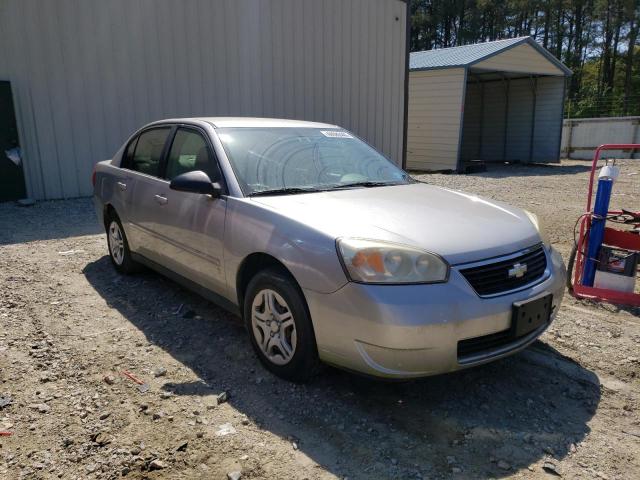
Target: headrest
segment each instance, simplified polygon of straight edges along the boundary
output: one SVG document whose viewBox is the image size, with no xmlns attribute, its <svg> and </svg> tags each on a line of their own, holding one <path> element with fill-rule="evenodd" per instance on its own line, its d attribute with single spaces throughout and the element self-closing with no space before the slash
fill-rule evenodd
<svg viewBox="0 0 640 480">
<path fill-rule="evenodd" d="M 198 152 L 196 156 L 195 165 L 195 170 L 201 170 L 207 172 L 210 170 L 210 163 L 208 149 L 206 146 L 203 146 Z"/>
</svg>

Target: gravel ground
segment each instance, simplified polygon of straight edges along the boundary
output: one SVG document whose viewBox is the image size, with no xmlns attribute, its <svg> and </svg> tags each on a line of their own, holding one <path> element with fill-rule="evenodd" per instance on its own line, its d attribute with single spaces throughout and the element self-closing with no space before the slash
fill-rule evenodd
<svg viewBox="0 0 640 480">
<path fill-rule="evenodd" d="M 640 478 L 639 356 L 640 326 L 638 311 L 577 301 L 568 296 L 552 328 L 526 352 L 480 368 L 404 383 L 381 383 L 328 368 L 310 385 L 293 385 L 273 377 L 259 366 L 240 323 L 222 310 L 151 271 L 126 278 L 115 273 L 106 255 L 106 240 L 95 219 L 89 199 L 43 202 L 29 208 L 0 204 L 0 431 L 12 432 L 10 436 L 0 436 L 0 478 L 145 478 L 208 479 L 245 478 L 309 479 L 462 478 L 580 478 L 623 479 Z M 419 175 L 421 180 L 509 202 L 536 212 L 546 225 L 555 246 L 567 257 L 572 243 L 572 226 L 583 207 L 588 166 L 585 162 L 569 161 L 550 167 L 496 166 L 478 175 Z M 629 163 L 615 189 L 614 202 L 638 209 L 636 164 Z M 126 370 L 145 383 L 144 389 L 122 373 Z"/>
</svg>

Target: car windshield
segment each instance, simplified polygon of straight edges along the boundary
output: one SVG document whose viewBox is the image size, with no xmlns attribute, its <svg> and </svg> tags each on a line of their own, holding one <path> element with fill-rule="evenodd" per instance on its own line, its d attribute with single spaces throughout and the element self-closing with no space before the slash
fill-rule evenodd
<svg viewBox="0 0 640 480">
<path fill-rule="evenodd" d="M 216 129 L 245 195 L 289 194 L 340 189 L 404 184 L 412 182 L 408 174 L 396 166 L 367 144 L 345 130 L 339 129 L 272 127 L 248 128 L 249 127 Z"/>
</svg>

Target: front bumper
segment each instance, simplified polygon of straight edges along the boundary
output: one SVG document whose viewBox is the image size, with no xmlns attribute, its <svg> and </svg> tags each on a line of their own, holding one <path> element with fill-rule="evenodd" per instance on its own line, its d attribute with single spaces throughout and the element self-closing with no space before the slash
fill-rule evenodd
<svg viewBox="0 0 640 480">
<path fill-rule="evenodd" d="M 542 282 L 516 292 L 491 298 L 480 298 L 456 267 L 452 267 L 448 283 L 427 285 L 364 285 L 350 282 L 334 293 L 322 294 L 308 290 L 304 290 L 313 323 L 320 358 L 327 363 L 374 376 L 390 378 L 408 378 L 440 374 L 488 362 L 514 353 L 526 347 L 542 334 L 548 324 L 514 341 L 467 356 L 458 357 L 458 341 L 503 332 L 511 327 L 512 303 L 549 293 L 553 294 L 553 319 L 557 313 L 564 293 L 566 271 L 561 257 L 554 249 L 545 247 L 547 258 L 546 278 Z"/>
</svg>

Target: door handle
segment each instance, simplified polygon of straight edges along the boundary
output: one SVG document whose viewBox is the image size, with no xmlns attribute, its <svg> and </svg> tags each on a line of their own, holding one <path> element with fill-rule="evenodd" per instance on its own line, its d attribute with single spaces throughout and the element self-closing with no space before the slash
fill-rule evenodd
<svg viewBox="0 0 640 480">
<path fill-rule="evenodd" d="M 163 205 L 167 204 L 168 201 L 166 197 L 161 195 L 155 195 L 155 198 L 157 202 L 161 205 Z"/>
<path fill-rule="evenodd" d="M 121 182 L 117 182 L 117 184 L 121 191 L 125 191 L 127 189 L 127 185 L 125 183 Z"/>
</svg>

